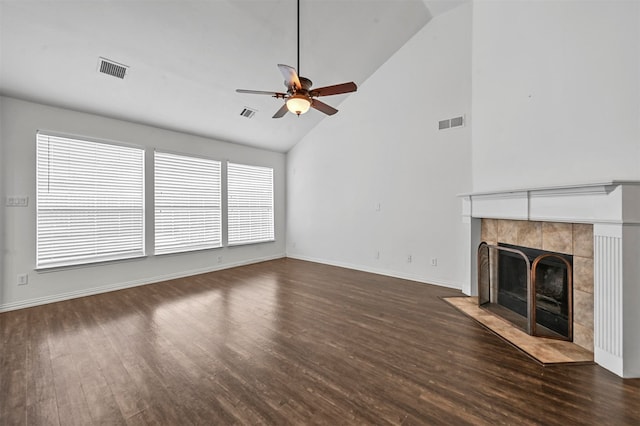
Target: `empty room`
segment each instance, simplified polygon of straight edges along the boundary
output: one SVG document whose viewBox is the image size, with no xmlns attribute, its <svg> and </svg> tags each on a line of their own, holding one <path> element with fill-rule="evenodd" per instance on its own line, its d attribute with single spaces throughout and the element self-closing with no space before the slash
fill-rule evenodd
<svg viewBox="0 0 640 426">
<path fill-rule="evenodd" d="M 0 425 L 254 425 L 357 424 L 436 425 L 639 425 L 640 417 L 640 0 L 0 0 Z"/>
</svg>

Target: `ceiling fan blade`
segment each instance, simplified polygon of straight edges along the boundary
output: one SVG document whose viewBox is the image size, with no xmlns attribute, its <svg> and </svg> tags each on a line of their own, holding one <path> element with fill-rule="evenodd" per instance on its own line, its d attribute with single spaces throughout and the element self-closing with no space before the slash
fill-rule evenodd
<svg viewBox="0 0 640 426">
<path fill-rule="evenodd" d="M 308 93 L 312 96 L 327 96 L 340 94 L 353 92 L 357 91 L 357 85 L 353 82 L 345 83 L 313 89 Z"/>
<path fill-rule="evenodd" d="M 283 97 L 287 94 L 283 93 L 270 91 L 246 90 L 248 89 L 236 89 L 236 92 L 240 93 L 253 94 L 268 95 L 278 97 Z"/>
<path fill-rule="evenodd" d="M 273 118 L 280 118 L 284 116 L 288 111 L 288 109 L 286 103 L 273 115 L 272 119 Z"/>
<path fill-rule="evenodd" d="M 312 107 L 328 115 L 333 115 L 338 112 L 338 110 L 316 99 L 312 99 L 311 107 Z"/>
<path fill-rule="evenodd" d="M 299 78 L 295 69 L 287 65 L 282 64 L 278 64 L 278 68 L 279 68 L 285 80 L 287 87 L 295 86 L 296 89 L 300 89 L 302 87 Z"/>
</svg>

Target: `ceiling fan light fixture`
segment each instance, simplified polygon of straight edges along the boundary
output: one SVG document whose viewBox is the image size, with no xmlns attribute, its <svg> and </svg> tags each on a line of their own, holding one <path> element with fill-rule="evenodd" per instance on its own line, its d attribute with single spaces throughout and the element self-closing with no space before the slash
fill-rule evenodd
<svg viewBox="0 0 640 426">
<path fill-rule="evenodd" d="M 287 99 L 286 104 L 289 111 L 299 116 L 300 115 L 306 113 L 309 109 L 311 105 L 310 99 L 306 96 L 299 94 L 294 94 Z"/>
</svg>

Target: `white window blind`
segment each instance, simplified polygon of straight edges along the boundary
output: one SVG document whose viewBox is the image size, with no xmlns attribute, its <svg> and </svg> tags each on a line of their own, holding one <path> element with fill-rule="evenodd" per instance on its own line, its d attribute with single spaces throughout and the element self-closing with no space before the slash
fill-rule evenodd
<svg viewBox="0 0 640 426">
<path fill-rule="evenodd" d="M 161 254 L 181 252 L 220 247 L 221 243 L 221 162 L 213 160 L 160 152 L 155 152 L 155 254 Z"/>
<path fill-rule="evenodd" d="M 144 256 L 144 153 L 142 149 L 99 142 L 62 137 L 37 132 L 37 267 L 42 268 L 72 265 Z"/>
<path fill-rule="evenodd" d="M 228 245 L 236 245 L 270 241 L 274 240 L 273 176 L 273 169 L 232 163 L 228 163 L 227 172 L 228 206 Z"/>
</svg>

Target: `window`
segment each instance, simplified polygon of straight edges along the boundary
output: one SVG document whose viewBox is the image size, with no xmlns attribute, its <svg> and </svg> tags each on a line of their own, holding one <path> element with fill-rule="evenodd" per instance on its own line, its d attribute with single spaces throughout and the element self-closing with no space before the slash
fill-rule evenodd
<svg viewBox="0 0 640 426">
<path fill-rule="evenodd" d="M 37 132 L 37 225 L 36 262 L 38 269 L 144 256 L 144 153 L 142 149 L 100 142 L 58 136 Z"/>
<path fill-rule="evenodd" d="M 160 152 L 155 152 L 155 254 L 161 254 L 181 252 L 220 247 L 221 243 L 221 162 L 213 160 Z"/>
<path fill-rule="evenodd" d="M 269 241 L 274 241 L 273 185 L 273 169 L 232 163 L 228 163 L 227 174 L 228 204 L 228 245 L 236 245 Z"/>
</svg>

